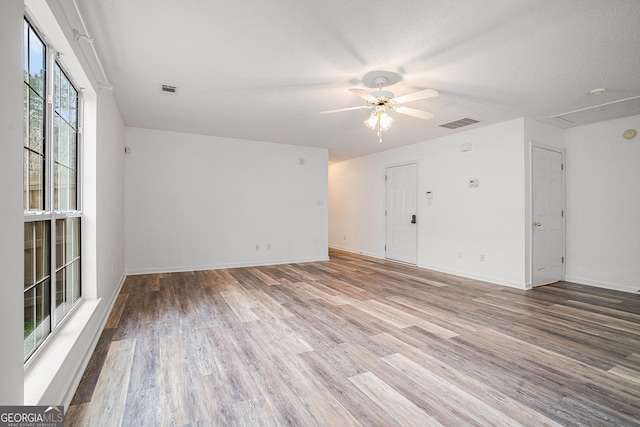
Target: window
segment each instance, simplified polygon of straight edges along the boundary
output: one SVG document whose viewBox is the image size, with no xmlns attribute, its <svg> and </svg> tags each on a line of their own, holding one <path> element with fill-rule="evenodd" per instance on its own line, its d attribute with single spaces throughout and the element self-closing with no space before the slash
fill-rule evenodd
<svg viewBox="0 0 640 427">
<path fill-rule="evenodd" d="M 24 262 L 24 361 L 28 359 L 52 332 L 57 328 L 79 300 L 81 295 L 81 268 L 80 247 L 81 213 L 79 195 L 79 170 L 78 165 L 79 143 L 78 133 L 79 93 L 49 48 L 30 23 L 25 18 L 24 25 L 24 129 L 23 146 Z"/>
</svg>

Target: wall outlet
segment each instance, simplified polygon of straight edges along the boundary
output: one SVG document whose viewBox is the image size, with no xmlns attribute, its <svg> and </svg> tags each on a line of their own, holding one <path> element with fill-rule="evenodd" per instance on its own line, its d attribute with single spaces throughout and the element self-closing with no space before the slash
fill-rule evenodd
<svg viewBox="0 0 640 427">
<path fill-rule="evenodd" d="M 480 254 L 480 262 L 485 262 L 485 256 L 484 254 Z"/>
<path fill-rule="evenodd" d="M 260 245 L 258 244 L 256 244 L 255 250 L 258 251 L 260 251 Z"/>
<path fill-rule="evenodd" d="M 458 252 L 458 259 L 462 259 L 462 252 Z"/>
<path fill-rule="evenodd" d="M 269 251 L 270 249 L 270 244 L 267 244 L 266 246 L 266 250 Z"/>
</svg>

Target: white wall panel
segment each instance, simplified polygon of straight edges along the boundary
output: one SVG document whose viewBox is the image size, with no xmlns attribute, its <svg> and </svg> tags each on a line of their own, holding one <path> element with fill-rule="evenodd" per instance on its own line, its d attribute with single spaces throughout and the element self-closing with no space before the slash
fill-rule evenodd
<svg viewBox="0 0 640 427">
<path fill-rule="evenodd" d="M 131 151 L 125 156 L 126 214 L 126 265 L 129 273 L 189 270 L 319 260 L 327 259 L 327 174 L 328 150 L 127 127 L 125 140 Z"/>
</svg>

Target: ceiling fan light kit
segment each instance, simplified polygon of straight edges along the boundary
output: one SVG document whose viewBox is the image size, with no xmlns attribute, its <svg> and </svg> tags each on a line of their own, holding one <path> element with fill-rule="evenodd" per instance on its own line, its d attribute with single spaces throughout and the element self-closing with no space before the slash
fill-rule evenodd
<svg viewBox="0 0 640 427">
<path fill-rule="evenodd" d="M 389 129 L 394 119 L 387 113 L 391 111 L 417 118 L 427 120 L 433 117 L 432 113 L 407 107 L 400 105 L 406 103 L 438 96 L 438 92 L 432 89 L 428 89 L 405 95 L 396 98 L 392 92 L 381 90 L 385 86 L 396 83 L 401 80 L 400 76 L 394 73 L 381 71 L 374 71 L 366 74 L 362 81 L 369 87 L 377 86 L 378 90 L 370 93 L 366 90 L 357 88 L 349 89 L 349 91 L 365 100 L 367 104 L 366 106 L 350 107 L 334 110 L 324 111 L 320 114 L 326 114 L 345 111 L 364 109 L 373 109 L 372 113 L 364 123 L 372 129 L 377 131 L 380 144 L 382 141 L 381 131 Z"/>
<path fill-rule="evenodd" d="M 393 120 L 391 116 L 386 113 L 386 108 L 383 106 L 377 106 L 371 114 L 369 118 L 363 122 L 372 129 L 376 129 L 378 125 L 381 130 L 385 130 L 392 126 L 391 125 Z"/>
</svg>

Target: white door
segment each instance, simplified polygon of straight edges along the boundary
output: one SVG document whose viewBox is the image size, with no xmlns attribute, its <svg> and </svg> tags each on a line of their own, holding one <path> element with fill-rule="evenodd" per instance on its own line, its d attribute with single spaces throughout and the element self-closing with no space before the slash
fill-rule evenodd
<svg viewBox="0 0 640 427">
<path fill-rule="evenodd" d="M 386 173 L 386 258 L 413 264 L 417 264 L 417 196 L 416 192 L 417 182 L 417 172 L 415 164 L 387 168 Z"/>
<path fill-rule="evenodd" d="M 533 146 L 533 191 L 532 195 L 533 221 L 531 225 L 533 229 L 532 272 L 532 285 L 537 286 L 556 282 L 562 280 L 563 276 L 564 249 L 563 198 L 563 174 L 562 153 Z"/>
</svg>

